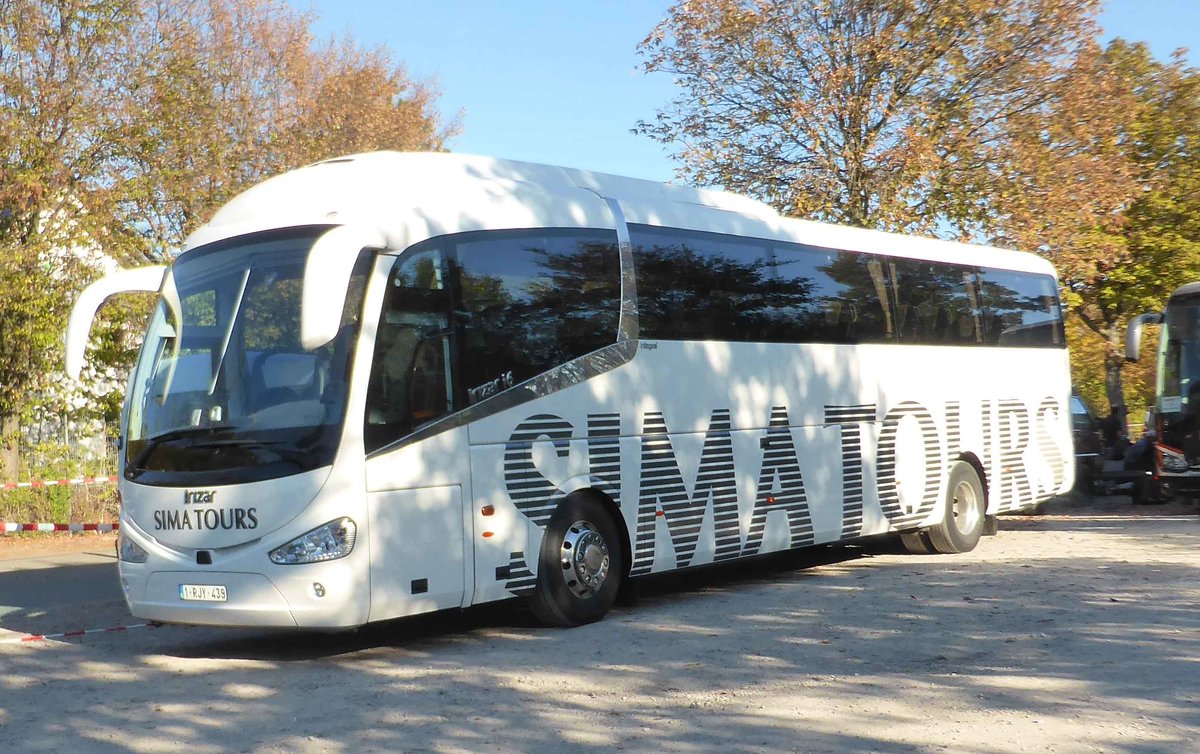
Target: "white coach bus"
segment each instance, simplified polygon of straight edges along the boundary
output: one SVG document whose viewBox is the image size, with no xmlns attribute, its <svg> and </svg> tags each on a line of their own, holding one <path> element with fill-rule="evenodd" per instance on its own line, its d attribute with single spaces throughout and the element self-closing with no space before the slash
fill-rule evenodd
<svg viewBox="0 0 1200 754">
<path fill-rule="evenodd" d="M 325 161 L 266 181 L 235 198 L 192 236 L 170 266 L 118 272 L 90 286 L 75 307 L 67 337 L 69 372 L 79 373 L 91 319 L 105 297 L 128 289 L 160 292 L 124 404 L 121 459 L 120 578 L 132 614 L 157 621 L 213 625 L 339 627 L 522 596 L 547 623 L 570 626 L 599 619 L 628 578 L 893 531 L 917 552 L 960 552 L 974 548 L 990 515 L 1031 508 L 1072 486 L 1068 362 L 1054 270 L 1031 254 L 792 220 L 744 197 L 554 167 L 450 154 L 375 153 Z"/>
</svg>

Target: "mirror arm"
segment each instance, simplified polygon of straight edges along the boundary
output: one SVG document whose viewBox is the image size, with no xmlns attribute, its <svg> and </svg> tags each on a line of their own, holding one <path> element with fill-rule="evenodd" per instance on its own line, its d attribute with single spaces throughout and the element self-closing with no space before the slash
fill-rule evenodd
<svg viewBox="0 0 1200 754">
<path fill-rule="evenodd" d="M 119 293 L 134 292 L 157 292 L 161 286 L 166 266 L 159 265 L 132 269 L 117 270 L 94 282 L 83 290 L 71 309 L 65 341 L 65 365 L 67 376 L 78 381 L 85 359 L 85 351 L 94 318 L 101 305 L 110 297 Z"/>
</svg>

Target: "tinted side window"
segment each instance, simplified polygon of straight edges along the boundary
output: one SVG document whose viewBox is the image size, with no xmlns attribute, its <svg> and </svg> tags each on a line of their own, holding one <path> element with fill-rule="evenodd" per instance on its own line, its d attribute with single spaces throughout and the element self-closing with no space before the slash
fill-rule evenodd
<svg viewBox="0 0 1200 754">
<path fill-rule="evenodd" d="M 449 292 L 445 282 L 445 264 L 442 252 L 436 244 L 423 244 L 407 252 L 395 262 L 390 272 L 377 331 L 367 397 L 364 448 L 369 452 L 401 438 L 420 425 L 444 415 L 453 408 L 453 391 L 448 370 L 452 343 L 449 321 Z"/>
<path fill-rule="evenodd" d="M 640 337 L 653 339 L 757 341 L 769 340 L 771 274 L 766 243 L 737 237 L 633 225 L 630 229 L 637 277 Z"/>
<path fill-rule="evenodd" d="M 774 264 L 777 278 L 774 314 L 779 341 L 840 343 L 885 342 L 892 340 L 894 329 L 893 316 L 887 293 L 886 271 L 881 262 L 870 256 L 794 244 L 774 246 Z"/>
<path fill-rule="evenodd" d="M 766 342 L 887 343 L 1061 347 L 1065 341 L 1055 282 L 1051 276 L 850 252 L 804 245 L 650 226 L 631 225 L 637 279 L 640 338 Z"/>
<path fill-rule="evenodd" d="M 935 345 L 939 344 L 968 345 L 983 342 L 979 307 L 978 274 L 976 269 L 958 265 L 908 259 L 890 260 L 897 300 L 896 319 L 900 342 L 905 343 Z"/>
<path fill-rule="evenodd" d="M 1065 342 L 1061 312 L 1054 280 L 1050 275 L 987 269 L 982 272 L 983 336 L 987 343 L 1004 346 L 1047 347 L 1062 347 Z"/>
<path fill-rule="evenodd" d="M 462 329 L 461 353 L 462 379 L 468 405 L 616 341 L 620 299 L 619 260 L 615 231 L 568 231 L 540 230 L 465 234 L 453 238 L 460 302 L 457 313 Z"/>
</svg>

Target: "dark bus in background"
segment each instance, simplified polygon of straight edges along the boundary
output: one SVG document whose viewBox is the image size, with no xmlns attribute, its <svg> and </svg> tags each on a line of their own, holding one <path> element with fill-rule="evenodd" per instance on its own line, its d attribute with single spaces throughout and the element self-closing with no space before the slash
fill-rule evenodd
<svg viewBox="0 0 1200 754">
<path fill-rule="evenodd" d="M 1143 314 L 1131 320 L 1127 330 L 1126 357 L 1128 361 L 1138 362 L 1143 327 L 1148 324 L 1162 324 L 1157 360 L 1157 375 L 1155 401 L 1146 429 L 1154 431 L 1153 462 L 1143 494 L 1151 499 L 1165 499 L 1177 495 L 1200 495 L 1200 282 L 1183 285 L 1171 294 L 1163 312 Z"/>
</svg>

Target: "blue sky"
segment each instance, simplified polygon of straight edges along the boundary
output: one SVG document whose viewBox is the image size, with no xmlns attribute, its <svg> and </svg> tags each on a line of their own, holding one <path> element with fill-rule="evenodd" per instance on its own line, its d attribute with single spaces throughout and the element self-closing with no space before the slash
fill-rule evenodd
<svg viewBox="0 0 1200 754">
<path fill-rule="evenodd" d="M 639 120 L 649 120 L 674 93 L 670 76 L 641 74 L 636 45 L 648 34 L 671 4 L 665 0 L 507 0 L 291 0 L 297 7 L 313 9 L 318 18 L 314 29 L 320 36 L 348 33 L 366 45 L 383 44 L 392 49 L 416 78 L 436 78 L 442 90 L 440 108 L 444 114 L 462 111 L 462 133 L 448 144 L 453 151 L 578 167 L 662 181 L 674 178 L 674 166 L 667 151 L 651 139 L 629 133 Z M 1188 47 L 1192 65 L 1200 64 L 1200 0 L 1109 0 L 1101 20 L 1106 35 L 1147 42 L 1157 57 L 1165 60 L 1176 47 Z"/>
</svg>

